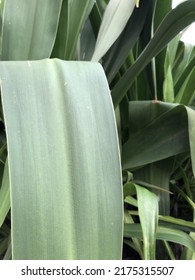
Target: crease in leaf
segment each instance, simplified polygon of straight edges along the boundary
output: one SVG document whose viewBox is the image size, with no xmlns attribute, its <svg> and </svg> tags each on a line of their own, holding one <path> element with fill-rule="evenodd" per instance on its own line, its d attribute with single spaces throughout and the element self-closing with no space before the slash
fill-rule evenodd
<svg viewBox="0 0 195 280">
<path fill-rule="evenodd" d="M 11 196 L 12 222 L 12 259 L 121 259 L 123 224 L 123 207 L 119 150 L 114 112 L 109 90 L 104 72 L 100 64 L 88 62 L 69 62 L 56 59 L 47 59 L 38 61 L 0 62 L 0 72 L 2 101 L 7 135 Z"/>
</svg>

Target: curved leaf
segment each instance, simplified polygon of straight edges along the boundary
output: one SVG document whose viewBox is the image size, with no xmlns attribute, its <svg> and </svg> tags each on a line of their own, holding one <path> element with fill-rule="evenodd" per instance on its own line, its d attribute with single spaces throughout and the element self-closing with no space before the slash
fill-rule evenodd
<svg viewBox="0 0 195 280">
<path fill-rule="evenodd" d="M 186 233 L 179 230 L 161 226 L 157 228 L 157 239 L 160 240 L 164 240 L 173 242 L 184 245 L 185 246 L 194 252 L 195 250 L 195 241 L 187 234 Z M 127 237 L 131 237 L 142 238 L 142 234 L 141 225 L 139 224 L 125 224 L 124 231 L 124 236 Z"/>
<path fill-rule="evenodd" d="M 23 62 L 1 62 L 0 69 L 2 99 L 8 143 L 9 167 L 11 190 L 12 227 L 12 247 L 14 259 L 121 259 L 122 242 L 123 208 L 119 151 L 114 113 L 109 90 L 105 76 L 100 64 L 83 62 L 69 62 L 48 59 L 39 61 Z"/>
<path fill-rule="evenodd" d="M 105 11 L 100 28 L 98 35 L 94 52 L 91 60 L 94 61 L 99 61 L 105 54 L 113 44 L 120 35 L 128 21 L 128 20 L 131 15 L 133 11 L 135 6 L 135 2 L 134 1 L 124 0 L 110 0 Z"/>
<path fill-rule="evenodd" d="M 144 248 L 144 259 L 155 259 L 156 243 L 156 233 L 158 222 L 158 199 L 156 195 L 145 188 L 139 186 L 139 185 L 131 183 L 127 183 L 124 187 L 124 192 L 127 194 L 128 191 L 131 195 L 133 191 L 137 193 L 138 211 L 142 229 Z"/>
<path fill-rule="evenodd" d="M 144 25 L 148 10 L 150 7 L 150 1 L 146 1 L 144 2 L 142 1 L 140 6 L 139 9 L 134 9 L 132 16 L 129 19 L 126 26 L 120 36 L 114 44 L 109 50 L 105 57 L 104 56 L 103 66 L 106 72 L 108 81 L 112 81 L 112 80 L 115 76 L 127 57 L 130 51 L 134 46 L 141 32 Z"/>
<path fill-rule="evenodd" d="M 124 169 L 130 169 L 167 158 L 189 150 L 189 140 L 187 124 L 187 117 L 185 108 L 181 106 L 176 106 L 164 113 L 148 122 L 145 126 L 136 132 L 131 134 L 129 140 L 124 144 L 122 154 L 122 163 Z M 137 108 L 139 110 L 141 115 L 142 103 L 150 103 L 153 108 L 150 109 L 154 112 L 162 109 L 159 108 L 164 106 L 164 103 L 154 103 L 150 102 L 141 102 Z M 145 119 L 147 120 L 149 116 L 145 115 Z M 167 106 L 165 102 L 165 108 Z M 148 114 L 152 114 L 149 111 Z M 194 116 L 195 112 L 192 113 Z M 133 125 L 136 126 L 136 123 Z"/>
</svg>

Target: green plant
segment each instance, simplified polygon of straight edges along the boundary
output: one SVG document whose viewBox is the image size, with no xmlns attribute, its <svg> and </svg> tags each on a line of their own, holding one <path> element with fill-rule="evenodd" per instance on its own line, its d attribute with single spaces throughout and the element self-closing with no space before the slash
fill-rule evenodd
<svg viewBox="0 0 195 280">
<path fill-rule="evenodd" d="M 195 2 L 190 0 L 172 10 L 170 0 L 113 1 L 94 0 L 61 0 L 29 1 L 19 0 L 12 2 L 4 0 L 1 4 L 0 23 L 1 29 L 0 70 L 2 105 L 1 113 L 0 156 L 0 172 L 2 184 L 0 190 L 0 258 L 30 259 L 121 259 L 122 233 L 124 242 L 123 258 L 160 259 L 195 259 L 194 221 L 195 198 L 194 185 L 195 164 L 194 107 L 194 47 L 185 45 L 180 39 L 180 32 L 195 20 Z M 121 175 L 115 119 L 116 117 L 121 156 L 124 202 L 124 233 L 123 226 Z M 110 88 L 115 112 L 114 117 L 111 99 L 109 95 L 108 84 Z M 11 218 L 10 215 L 10 187 L 11 185 Z M 12 223 L 12 234 L 10 234 L 10 218 Z M 81 60 L 92 60 L 95 62 L 82 62 Z M 80 60 L 68 62 L 63 60 Z M 13 245 L 11 253 L 11 237 Z M 103 70 L 97 60 L 103 65 Z"/>
</svg>

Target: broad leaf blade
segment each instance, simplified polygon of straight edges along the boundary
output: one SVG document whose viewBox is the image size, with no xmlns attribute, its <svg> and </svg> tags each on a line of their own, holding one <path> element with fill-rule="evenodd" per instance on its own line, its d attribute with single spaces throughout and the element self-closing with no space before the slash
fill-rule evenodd
<svg viewBox="0 0 195 280">
<path fill-rule="evenodd" d="M 124 144 L 122 156 L 123 168 L 130 169 L 167 158 L 189 150 L 189 140 L 187 124 L 187 119 L 186 110 L 184 106 L 178 105 L 172 105 L 170 102 L 170 106 L 166 103 L 161 102 L 157 103 L 149 102 L 140 102 L 137 107 L 137 113 L 140 113 L 144 119 L 144 116 L 141 112 L 145 105 L 151 104 L 151 111 L 149 110 L 147 115 L 145 115 L 145 120 L 142 122 L 146 122 L 145 126 L 140 129 L 134 133 L 131 134 L 129 140 Z M 158 116 L 157 115 L 157 112 L 161 112 L 167 108 L 167 112 L 163 113 Z M 135 122 L 134 123 L 134 127 L 136 127 L 136 119 L 131 121 Z M 157 116 L 150 120 L 152 114 Z M 129 102 L 133 104 L 135 102 Z M 193 110 L 192 112 L 193 116 L 194 114 Z M 194 122 L 191 118 L 192 123 Z"/>
<path fill-rule="evenodd" d="M 156 245 L 156 234 L 158 222 L 158 199 L 156 195 L 148 190 L 137 185 L 136 186 L 137 193 L 138 199 L 138 210 L 142 228 L 143 233 L 144 251 L 144 258 L 150 260 L 155 259 Z"/>
<path fill-rule="evenodd" d="M 12 202 L 12 225 L 13 259 L 121 259 L 122 230 L 122 200 L 121 177 L 116 127 L 110 94 L 104 74 L 100 65 L 95 63 L 77 62 L 65 62 L 58 60 L 42 60 L 44 61 L 21 62 L 2 62 L 0 70 L 2 93 L 2 99 L 7 133 Z"/>
</svg>

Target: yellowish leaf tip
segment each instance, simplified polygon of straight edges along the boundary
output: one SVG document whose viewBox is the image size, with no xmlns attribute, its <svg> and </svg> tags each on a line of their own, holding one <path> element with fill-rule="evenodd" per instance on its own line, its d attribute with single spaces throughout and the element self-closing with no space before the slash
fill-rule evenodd
<svg viewBox="0 0 195 280">
<path fill-rule="evenodd" d="M 136 0 L 136 7 L 139 8 L 139 1 L 141 0 Z"/>
</svg>

